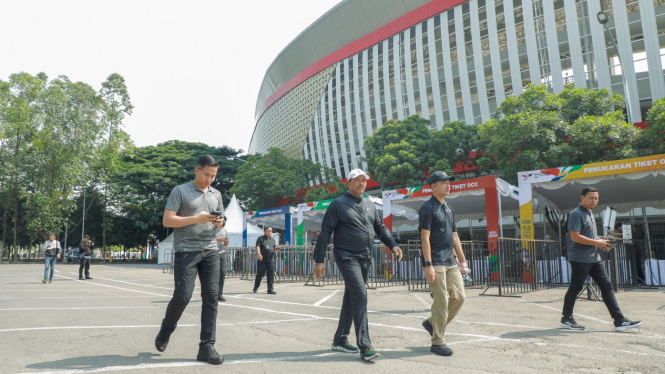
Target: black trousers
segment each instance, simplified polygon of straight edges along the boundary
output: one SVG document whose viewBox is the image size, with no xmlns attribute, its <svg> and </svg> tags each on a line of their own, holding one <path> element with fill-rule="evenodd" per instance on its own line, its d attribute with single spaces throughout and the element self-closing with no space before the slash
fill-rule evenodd
<svg viewBox="0 0 665 374">
<path fill-rule="evenodd" d="M 633 274 L 632 273 L 633 282 L 641 284 L 645 284 L 645 276 L 643 266 L 643 257 L 642 253 L 641 246 L 637 245 L 627 245 L 626 250 L 629 260 L 632 264 L 630 266 L 630 270 Z M 630 255 L 634 253 L 634 257 Z"/>
<path fill-rule="evenodd" d="M 85 276 L 88 277 L 90 276 L 89 270 L 90 268 L 90 259 L 87 259 L 82 257 L 80 258 L 79 277 L 83 277 L 83 272 L 85 268 Z"/>
<path fill-rule="evenodd" d="M 568 317 L 572 316 L 574 307 L 577 297 L 582 290 L 588 274 L 594 280 L 600 289 L 603 301 L 613 319 L 618 320 L 622 319 L 623 315 L 621 311 L 612 288 L 610 279 L 602 262 L 590 263 L 570 262 L 571 270 L 571 274 L 570 285 L 564 299 L 563 316 Z"/>
<path fill-rule="evenodd" d="M 352 323 L 355 327 L 356 341 L 359 348 L 364 349 L 371 346 L 368 328 L 367 305 L 367 290 L 366 283 L 371 260 L 367 259 L 343 258 L 336 261 L 345 282 L 345 289 L 338 327 L 333 340 L 338 344 L 341 344 L 348 340 Z"/>
<path fill-rule="evenodd" d="M 224 283 L 226 275 L 226 270 L 227 264 L 226 257 L 226 253 L 220 253 L 220 267 L 219 280 L 218 295 L 220 298 L 223 294 L 223 291 Z"/>
<path fill-rule="evenodd" d="M 254 290 L 257 290 L 260 286 L 263 276 L 267 273 L 267 277 L 268 291 L 272 291 L 274 286 L 274 276 L 276 265 L 274 256 L 266 262 L 262 261 L 258 261 L 257 266 L 257 273 L 255 281 Z"/>
<path fill-rule="evenodd" d="M 220 267 L 219 253 L 216 249 L 196 252 L 176 252 L 174 267 L 174 275 L 175 287 L 173 296 L 167 307 L 165 316 L 162 326 L 168 332 L 175 330 L 177 323 L 188 304 L 193 294 L 197 272 L 200 280 L 202 301 L 201 318 L 200 347 L 210 346 L 214 345 L 216 338 L 216 324 L 218 303 L 217 299 Z"/>
</svg>

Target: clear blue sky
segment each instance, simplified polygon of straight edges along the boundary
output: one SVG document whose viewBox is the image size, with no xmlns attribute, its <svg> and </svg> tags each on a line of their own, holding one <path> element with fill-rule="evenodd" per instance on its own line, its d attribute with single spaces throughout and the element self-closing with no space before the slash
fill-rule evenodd
<svg viewBox="0 0 665 374">
<path fill-rule="evenodd" d="M 43 1 L 22 0 L 18 1 L 2 1 L 3 20 L 0 24 L 0 78 L 6 80 L 10 74 L 22 71 L 34 74 L 44 71 L 50 78 L 66 74 L 71 80 L 87 82 L 97 90 L 109 74 L 116 72 L 125 77 L 135 109 L 134 114 L 127 119 L 125 128 L 138 146 L 152 145 L 171 139 L 202 142 L 215 146 L 226 145 L 246 151 L 253 131 L 256 97 L 266 69 L 281 50 L 304 29 L 340 1 L 336 0 L 257 0 L 253 1 L 219 0 L 195 0 L 183 1 L 163 0 L 77 1 L 73 0 Z"/>
</svg>

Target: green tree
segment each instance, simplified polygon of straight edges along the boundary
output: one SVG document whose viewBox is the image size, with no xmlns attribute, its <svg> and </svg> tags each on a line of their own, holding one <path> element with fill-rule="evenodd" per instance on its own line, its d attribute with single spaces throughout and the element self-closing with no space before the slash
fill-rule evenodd
<svg viewBox="0 0 665 374">
<path fill-rule="evenodd" d="M 432 143 L 432 131 L 429 127 L 430 121 L 416 116 L 412 116 L 402 121 L 389 121 L 373 134 L 366 139 L 364 144 L 368 171 L 384 189 L 421 185 L 426 179 L 429 172 L 434 168 L 450 169 L 449 162 L 438 155 Z"/>
<path fill-rule="evenodd" d="M 461 177 L 465 178 L 469 170 L 476 169 L 474 173 L 477 176 L 481 174 L 478 168 L 478 161 L 482 156 L 483 151 L 478 132 L 479 125 L 467 125 L 462 122 L 452 122 L 447 124 L 440 130 L 432 130 L 432 148 L 439 159 L 433 169 L 445 171 L 449 174 L 452 173 L 455 166 L 460 165 L 462 169 Z"/>
<path fill-rule="evenodd" d="M 310 189 L 305 195 L 303 202 L 310 202 L 334 199 L 341 195 L 341 194 L 349 189 L 339 178 L 334 170 L 329 168 L 325 168 L 323 180 L 326 181 Z"/>
<path fill-rule="evenodd" d="M 650 154 L 661 154 L 665 153 L 665 98 L 656 101 L 647 114 L 647 128 L 640 133 L 640 144 L 644 149 L 643 153 Z"/>
<path fill-rule="evenodd" d="M 106 252 L 106 233 L 109 227 L 106 221 L 106 216 L 108 208 L 108 188 L 111 175 L 117 167 L 123 150 L 131 148 L 133 145 L 127 133 L 123 131 L 123 121 L 126 115 L 131 115 L 133 108 L 125 82 L 123 77 L 116 73 L 110 75 L 102 85 L 100 95 L 103 100 L 102 123 L 105 139 L 104 143 L 100 148 L 99 161 L 102 174 L 101 179 L 104 191 L 104 204 L 102 224 L 103 231 L 102 236 L 102 250 Z"/>
<path fill-rule="evenodd" d="M 137 232 L 139 242 L 144 243 L 150 234 L 156 234 L 160 237 L 164 236 L 166 231 L 162 224 L 163 213 L 168 197 L 175 186 L 194 180 L 194 171 L 198 158 L 205 155 L 211 155 L 220 163 L 215 186 L 222 194 L 226 204 L 230 198 L 229 189 L 233 186 L 238 169 L 244 162 L 243 157 L 238 155 L 243 151 L 225 147 L 214 147 L 201 143 L 194 143 L 172 140 L 154 146 L 138 147 L 123 151 L 121 159 L 111 175 L 109 191 L 113 192 L 110 200 L 113 204 L 108 211 L 114 213 L 112 222 L 117 222 L 122 225 L 123 230 L 129 230 L 128 225 L 131 221 L 131 229 Z M 135 246 L 135 243 L 120 243 L 126 246 Z M 119 227 L 114 227 L 115 232 Z"/>
<path fill-rule="evenodd" d="M 633 125 L 626 123 L 623 112 L 618 111 L 599 116 L 586 115 L 578 118 L 573 124 L 565 126 L 568 136 L 568 144 L 572 153 L 566 164 L 583 164 L 636 157 L 638 153 L 635 147 L 638 136 L 638 131 Z"/>
<path fill-rule="evenodd" d="M 308 160 L 288 158 L 280 148 L 270 148 L 265 155 L 258 154 L 249 156 L 246 163 L 240 167 L 236 176 L 236 182 L 231 191 L 238 199 L 244 205 L 250 210 L 256 210 L 275 207 L 286 204 L 296 204 L 304 201 L 306 195 L 298 192 L 307 190 L 311 183 L 319 181 L 331 182 L 331 172 L 324 169 L 320 164 L 316 164 Z"/>
</svg>

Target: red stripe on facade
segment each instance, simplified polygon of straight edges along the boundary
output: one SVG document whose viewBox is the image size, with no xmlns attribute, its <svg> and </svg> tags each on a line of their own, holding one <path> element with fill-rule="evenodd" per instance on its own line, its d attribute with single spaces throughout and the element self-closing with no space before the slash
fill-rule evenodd
<svg viewBox="0 0 665 374">
<path fill-rule="evenodd" d="M 261 106 L 254 121 L 257 122 L 266 110 L 280 98 L 306 80 L 330 66 L 344 59 L 352 56 L 408 28 L 433 16 L 462 3 L 468 0 L 434 0 L 402 16 L 367 35 L 335 51 L 306 68 L 276 90 Z"/>
</svg>

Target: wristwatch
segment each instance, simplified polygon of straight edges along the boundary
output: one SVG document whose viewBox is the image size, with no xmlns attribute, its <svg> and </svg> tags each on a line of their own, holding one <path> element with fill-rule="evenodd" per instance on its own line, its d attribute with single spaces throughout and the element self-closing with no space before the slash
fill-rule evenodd
<svg viewBox="0 0 665 374">
<path fill-rule="evenodd" d="M 430 261 L 425 261 L 424 264 L 425 267 L 433 266 L 433 263 Z"/>
</svg>

